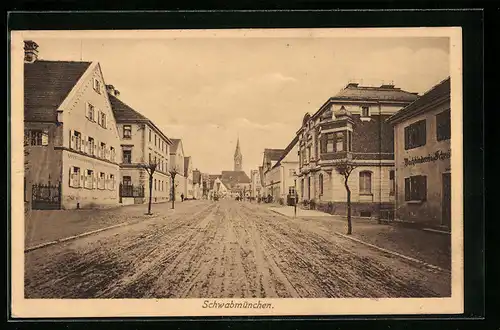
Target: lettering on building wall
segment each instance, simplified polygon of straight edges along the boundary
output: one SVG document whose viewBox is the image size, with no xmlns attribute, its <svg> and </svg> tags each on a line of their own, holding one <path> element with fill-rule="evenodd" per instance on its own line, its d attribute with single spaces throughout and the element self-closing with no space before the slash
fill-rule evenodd
<svg viewBox="0 0 500 330">
<path fill-rule="evenodd" d="M 434 154 L 430 154 L 427 156 L 419 156 L 408 158 L 404 158 L 404 163 L 405 167 L 423 163 L 434 162 L 440 160 L 450 159 L 451 157 L 451 150 L 444 152 L 440 150 L 438 152 L 437 150 Z"/>
</svg>

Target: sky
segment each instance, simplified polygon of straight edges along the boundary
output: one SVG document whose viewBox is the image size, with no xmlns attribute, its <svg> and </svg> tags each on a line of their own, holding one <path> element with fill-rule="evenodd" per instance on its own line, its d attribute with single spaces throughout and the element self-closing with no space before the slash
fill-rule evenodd
<svg viewBox="0 0 500 330">
<path fill-rule="evenodd" d="M 445 37 L 364 37 L 348 38 L 280 37 L 268 38 L 264 37 L 204 38 L 163 37 L 159 34 L 153 38 L 122 37 L 114 38 L 100 36 L 80 38 L 76 35 L 70 38 L 62 38 L 53 33 L 48 37 L 38 36 L 35 40 L 39 45 L 39 59 L 49 60 L 96 61 L 100 63 L 106 84 L 113 84 L 120 92 L 120 99 L 150 119 L 169 137 L 182 139 L 186 156 L 192 157 L 194 167 L 211 174 L 233 169 L 233 156 L 238 136 L 243 157 L 243 168 L 248 173 L 262 164 L 264 148 L 285 148 L 294 137 L 306 112 L 313 113 L 330 97 L 335 95 L 350 81 L 373 87 L 390 82 L 405 90 L 422 94 L 449 75 L 450 63 L 449 39 Z"/>
</svg>

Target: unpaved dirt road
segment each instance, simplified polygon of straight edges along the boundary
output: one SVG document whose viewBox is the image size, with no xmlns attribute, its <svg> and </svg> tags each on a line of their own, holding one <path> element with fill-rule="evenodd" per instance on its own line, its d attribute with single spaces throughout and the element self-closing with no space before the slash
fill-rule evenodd
<svg viewBox="0 0 500 330">
<path fill-rule="evenodd" d="M 398 258 L 388 256 L 368 247 L 336 235 L 324 222 L 289 218 L 270 211 L 266 206 L 234 201 L 189 201 L 190 205 L 179 211 L 108 231 L 25 253 L 25 297 L 30 298 L 198 298 L 298 297 L 315 298 L 338 297 L 420 297 L 451 296 L 450 274 L 424 268 Z M 170 205 L 154 205 L 156 213 Z"/>
</svg>

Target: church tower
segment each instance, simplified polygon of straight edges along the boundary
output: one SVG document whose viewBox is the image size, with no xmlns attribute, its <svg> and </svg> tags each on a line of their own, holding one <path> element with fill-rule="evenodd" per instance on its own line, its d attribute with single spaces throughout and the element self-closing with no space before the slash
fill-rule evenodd
<svg viewBox="0 0 500 330">
<path fill-rule="evenodd" d="M 240 150 L 239 141 L 239 136 L 238 138 L 236 148 L 234 156 L 234 171 L 243 171 L 242 166 L 242 158 L 243 158 Z"/>
</svg>

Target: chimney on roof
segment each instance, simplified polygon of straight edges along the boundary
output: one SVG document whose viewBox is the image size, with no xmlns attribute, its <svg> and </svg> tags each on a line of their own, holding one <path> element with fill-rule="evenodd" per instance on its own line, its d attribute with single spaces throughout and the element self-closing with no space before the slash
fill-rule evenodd
<svg viewBox="0 0 500 330">
<path fill-rule="evenodd" d="M 113 85 L 109 84 L 107 86 L 106 84 L 106 89 L 108 93 L 116 97 L 118 97 L 120 94 L 120 92 L 116 89 L 115 88 Z"/>
<path fill-rule="evenodd" d="M 24 54 L 25 52 L 24 58 L 24 62 L 27 63 L 31 63 L 35 62 L 38 58 L 38 49 L 39 45 L 35 42 L 31 40 L 28 40 L 24 41 Z"/>
</svg>

